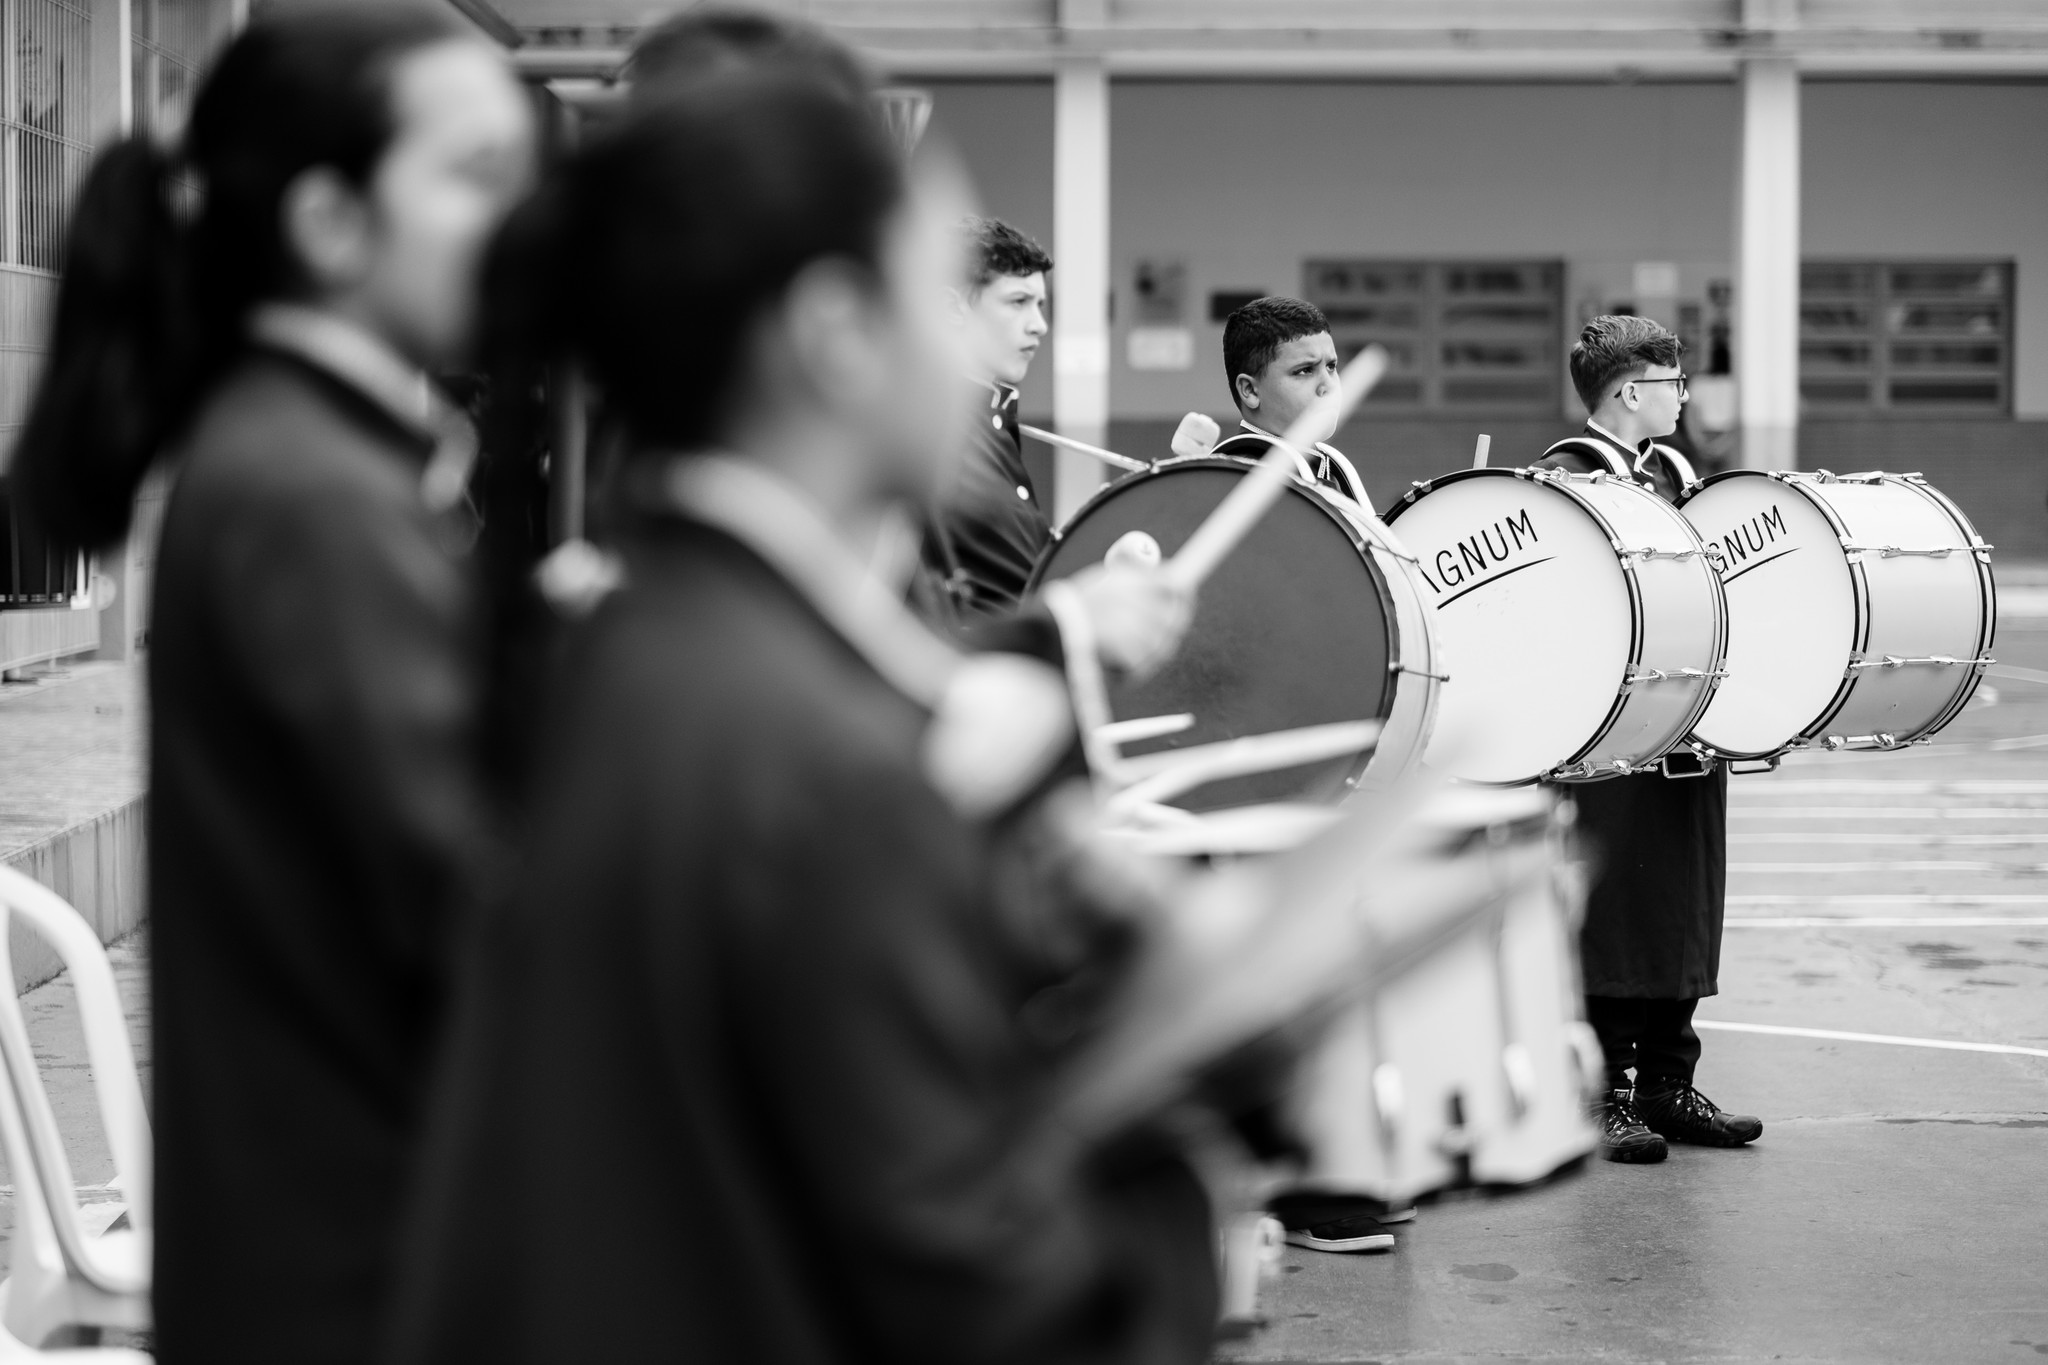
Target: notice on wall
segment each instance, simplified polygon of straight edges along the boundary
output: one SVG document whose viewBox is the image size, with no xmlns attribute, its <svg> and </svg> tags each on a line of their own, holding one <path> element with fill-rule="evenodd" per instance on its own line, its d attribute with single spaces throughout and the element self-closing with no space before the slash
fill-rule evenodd
<svg viewBox="0 0 2048 1365">
<path fill-rule="evenodd" d="M 1127 336 L 1127 358 L 1130 369 L 1138 371 L 1187 371 L 1194 365 L 1194 339 L 1191 330 L 1185 327 L 1142 326 L 1133 328 Z"/>
</svg>

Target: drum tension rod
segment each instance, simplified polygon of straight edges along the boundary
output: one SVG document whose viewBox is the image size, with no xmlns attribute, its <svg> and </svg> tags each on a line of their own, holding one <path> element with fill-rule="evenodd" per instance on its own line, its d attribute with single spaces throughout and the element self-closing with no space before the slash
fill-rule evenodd
<svg viewBox="0 0 2048 1365">
<path fill-rule="evenodd" d="M 1625 677 L 1624 684 L 1631 685 L 1642 682 L 1661 681 L 1672 679 L 1703 680 L 1727 678 L 1727 669 L 1706 670 L 1688 667 L 1673 670 L 1653 669 L 1631 669 Z"/>
<path fill-rule="evenodd" d="M 1893 669 L 1909 665 L 1964 666 L 1970 667 L 1987 666 L 1996 662 L 1993 658 L 1960 659 L 1949 656 L 1910 657 L 1886 655 L 1874 659 L 1857 656 L 1846 667 L 1845 676 L 1861 670 L 1876 669 Z"/>
<path fill-rule="evenodd" d="M 1433 679 L 1445 683 L 1450 682 L 1450 675 L 1446 673 L 1436 673 L 1429 670 L 1408 665 L 1403 662 L 1396 661 L 1389 664 L 1389 674 L 1398 674 L 1405 673 L 1416 676 Z"/>
<path fill-rule="evenodd" d="M 1856 545 L 1845 538 L 1840 543 L 1845 554 L 1877 553 L 1881 558 L 1887 559 L 1896 557 L 1915 556 L 1945 559 L 1955 553 L 1991 552 L 1996 546 L 1981 542 L 1968 546 L 1951 546 L 1922 549 L 1905 548 L 1891 545 L 1873 546 Z"/>
<path fill-rule="evenodd" d="M 1654 548 L 1625 548 L 1617 544 L 1615 548 L 1616 553 L 1624 558 L 1636 558 L 1646 560 L 1667 559 L 1679 561 L 1699 556 L 1704 552 L 1698 548 L 1674 550 L 1666 550 Z"/>
<path fill-rule="evenodd" d="M 1889 750 L 1903 747 L 1894 734 L 1882 732 L 1863 736 L 1827 736 L 1821 742 L 1823 748 L 1831 752 L 1844 749 L 1873 748 Z"/>
</svg>

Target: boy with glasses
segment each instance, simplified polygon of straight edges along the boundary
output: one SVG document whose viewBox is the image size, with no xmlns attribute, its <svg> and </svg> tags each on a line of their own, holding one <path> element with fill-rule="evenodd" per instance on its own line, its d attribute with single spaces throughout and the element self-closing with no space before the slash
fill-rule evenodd
<svg viewBox="0 0 2048 1365">
<path fill-rule="evenodd" d="M 1717 993 L 1726 868 L 1726 770 L 1717 764 L 1700 774 L 1675 777 L 1652 773 L 1571 785 L 1581 824 L 1601 861 L 1589 893 L 1581 941 L 1588 1019 L 1600 1040 L 1606 1061 L 1608 1098 L 1603 1106 L 1601 1155 L 1616 1162 L 1643 1163 L 1665 1160 L 1668 1140 L 1737 1147 L 1761 1136 L 1759 1119 L 1723 1112 L 1691 1085 L 1701 1046 L 1691 1020 L 1699 998 Z M 1695 475 L 1682 454 L 1657 442 L 1675 430 L 1687 395 L 1678 338 L 1648 318 L 1605 315 L 1588 322 L 1570 356 L 1572 383 L 1591 415 L 1582 434 L 1555 443 L 1536 466 L 1632 479 L 1674 502 Z"/>
</svg>

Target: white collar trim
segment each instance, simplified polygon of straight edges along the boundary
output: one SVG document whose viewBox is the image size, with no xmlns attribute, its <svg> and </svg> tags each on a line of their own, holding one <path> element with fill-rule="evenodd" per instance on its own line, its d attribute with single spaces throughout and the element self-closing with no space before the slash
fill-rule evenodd
<svg viewBox="0 0 2048 1365">
<path fill-rule="evenodd" d="M 434 511 L 446 511 L 463 497 L 477 452 L 477 438 L 465 415 L 439 393 L 428 374 L 402 357 L 384 341 L 352 321 L 326 311 L 298 304 L 270 303 L 255 308 L 247 324 L 250 337 L 319 368 L 358 391 L 408 429 L 436 444 L 421 478 L 422 497 Z"/>
</svg>

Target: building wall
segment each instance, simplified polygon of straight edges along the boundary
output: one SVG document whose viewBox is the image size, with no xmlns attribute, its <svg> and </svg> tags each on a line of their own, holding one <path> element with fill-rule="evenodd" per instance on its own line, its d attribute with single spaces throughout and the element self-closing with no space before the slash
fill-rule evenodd
<svg viewBox="0 0 2048 1365">
<path fill-rule="evenodd" d="M 1563 325 L 1569 333 L 1583 316 L 1632 299 L 1633 264 L 1646 260 L 1678 264 L 1681 298 L 1701 297 L 1708 280 L 1729 277 L 1738 111 L 1735 87 L 1722 83 L 1624 85 L 1125 82 L 1113 87 L 1114 438 L 1141 455 L 1162 448 L 1175 420 L 1189 409 L 1226 415 L 1219 326 L 1207 318 L 1210 290 L 1300 291 L 1302 259 L 1315 254 L 1433 258 L 1475 256 L 1562 259 L 1567 263 Z M 2015 417 L 2048 418 L 2048 160 L 2037 131 L 2048 126 L 2048 84 L 1809 81 L 1804 92 L 1804 254 L 1809 256 L 2006 257 L 2016 260 Z M 1917 468 L 1950 484 L 1991 538 L 2022 553 L 2048 554 L 2048 425 L 2028 420 L 1809 421 L 1802 439 L 1808 466 Z M 1051 90 L 1046 83 L 937 83 L 934 126 L 961 150 L 990 210 L 1052 244 Z M 1451 415 L 1425 420 L 1356 421 L 1344 434 L 1381 496 L 1467 460 L 1479 423 Z M 1195 364 L 1185 372 L 1135 373 L 1123 352 L 1139 258 L 1184 259 Z M 1577 420 L 1561 377 L 1556 419 L 1488 420 L 1498 459 L 1524 458 Z M 1025 392 L 1026 413 L 1050 413 L 1051 355 L 1041 356 Z"/>
</svg>

